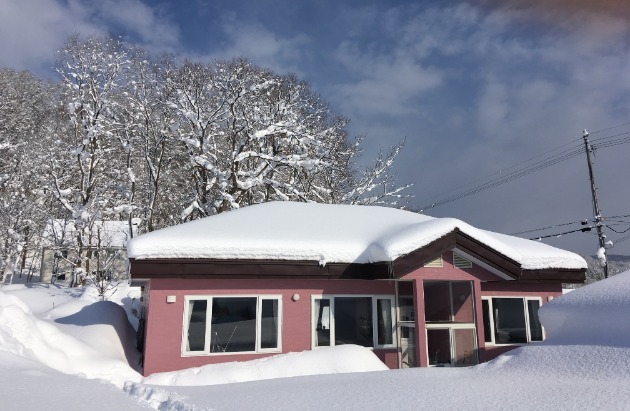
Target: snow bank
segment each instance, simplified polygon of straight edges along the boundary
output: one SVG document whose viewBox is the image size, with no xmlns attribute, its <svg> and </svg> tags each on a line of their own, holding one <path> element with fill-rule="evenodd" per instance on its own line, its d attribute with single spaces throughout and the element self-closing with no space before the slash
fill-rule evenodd
<svg viewBox="0 0 630 411">
<path fill-rule="evenodd" d="M 62 373 L 33 360 L 4 351 L 0 347 L 0 389 L 1 403 L 0 408 L 5 411 L 19 411 L 54 410 L 73 411 L 148 410 L 150 406 L 138 398 L 131 397 L 112 385 L 96 380 L 90 380 Z"/>
<path fill-rule="evenodd" d="M 547 334 L 547 342 L 558 344 L 569 343 L 573 344 L 630 347 L 630 271 L 628 271 L 575 290 L 542 306 L 539 312 L 539 316 Z"/>
<path fill-rule="evenodd" d="M 248 381 L 311 375 L 378 371 L 389 370 L 369 349 L 354 345 L 344 345 L 335 347 L 325 347 L 311 351 L 283 354 L 245 362 L 234 362 L 210 365 L 178 371 L 153 374 L 143 379 L 142 384 L 180 386 L 213 385 Z"/>
<path fill-rule="evenodd" d="M 80 375 L 89 378 L 104 379 L 120 387 L 128 380 L 139 381 L 142 376 L 129 365 L 129 361 L 137 361 L 137 353 L 133 348 L 133 332 L 123 309 L 114 303 L 93 301 L 90 297 L 76 298 L 35 315 L 28 305 L 12 292 L 0 291 L 0 351 L 4 351 L 34 360 L 63 373 Z M 54 294 L 55 288 L 48 289 Z"/>
<path fill-rule="evenodd" d="M 141 235 L 131 240 L 128 245 L 129 258 L 142 259 L 183 258 L 303 260 L 327 263 L 364 263 L 392 261 L 450 233 L 457 229 L 521 264 L 523 269 L 563 268 L 570 269 L 586 268 L 586 262 L 578 255 L 540 243 L 478 229 L 457 219 L 447 218 L 435 218 L 411 212 L 384 207 L 285 202 L 270 202 L 251 206 Z"/>
</svg>

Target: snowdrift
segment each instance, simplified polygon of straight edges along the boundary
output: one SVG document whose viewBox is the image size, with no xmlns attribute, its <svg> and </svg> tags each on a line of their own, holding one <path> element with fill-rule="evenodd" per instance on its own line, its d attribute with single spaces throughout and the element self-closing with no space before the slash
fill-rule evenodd
<svg viewBox="0 0 630 411">
<path fill-rule="evenodd" d="M 128 380 L 139 381 L 141 376 L 130 364 L 137 364 L 139 355 L 134 347 L 133 330 L 122 307 L 114 303 L 105 301 L 95 301 L 95 297 L 88 292 L 59 305 L 52 305 L 52 309 L 35 314 L 23 300 L 10 293 L 0 291 L 0 350 L 31 359 L 64 373 L 78 375 L 88 378 L 103 379 L 121 387 Z M 59 299 L 63 301 L 65 291 L 51 287 L 47 290 L 53 295 L 62 295 Z"/>
<path fill-rule="evenodd" d="M 354 345 L 344 345 L 335 347 L 323 347 L 317 350 L 283 354 L 245 362 L 234 362 L 209 365 L 173 372 L 157 373 L 144 378 L 143 384 L 181 386 L 210 385 L 310 375 L 378 371 L 389 369 L 382 363 L 370 349 Z"/>
<path fill-rule="evenodd" d="M 630 270 L 602 281 L 575 290 L 542 306 L 539 312 L 539 316 L 547 334 L 547 344 L 567 344 L 598 345 L 622 347 L 630 347 Z"/>
</svg>

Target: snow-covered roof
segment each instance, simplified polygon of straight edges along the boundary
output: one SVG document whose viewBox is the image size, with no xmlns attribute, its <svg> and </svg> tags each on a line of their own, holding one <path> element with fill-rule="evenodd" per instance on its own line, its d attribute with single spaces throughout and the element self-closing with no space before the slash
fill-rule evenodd
<svg viewBox="0 0 630 411">
<path fill-rule="evenodd" d="M 519 263 L 526 270 L 554 268 L 567 269 L 586 269 L 586 262 L 579 255 L 537 242 L 478 229 L 462 221 L 451 218 L 436 218 L 397 209 L 373 206 L 361 206 L 287 202 L 271 202 L 251 206 L 163 229 L 135 237 L 128 243 L 128 256 L 135 259 L 176 259 L 180 258 L 211 259 L 318 261 L 322 264 L 331 263 L 364 263 L 389 262 L 425 246 L 457 229 L 461 232 Z"/>
</svg>

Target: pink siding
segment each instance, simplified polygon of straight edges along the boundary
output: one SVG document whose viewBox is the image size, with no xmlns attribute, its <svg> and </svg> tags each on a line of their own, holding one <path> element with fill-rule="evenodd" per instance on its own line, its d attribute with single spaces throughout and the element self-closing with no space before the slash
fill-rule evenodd
<svg viewBox="0 0 630 411">
<path fill-rule="evenodd" d="M 282 352 L 311 350 L 311 295 L 342 294 L 356 295 L 365 294 L 395 295 L 394 281 L 380 280 L 303 280 L 297 279 L 275 280 L 208 280 L 186 279 L 153 279 L 147 295 L 151 302 L 151 314 L 147 317 L 144 368 L 145 376 L 154 373 L 229 361 L 244 361 L 277 354 L 232 354 L 197 356 L 182 356 L 181 351 L 184 303 L 184 297 L 188 295 L 282 295 Z M 423 297 L 423 280 L 472 281 L 474 293 L 474 310 L 480 361 L 486 361 L 515 346 L 486 347 L 484 340 L 484 331 L 481 296 L 514 296 L 541 297 L 543 303 L 561 294 L 561 284 L 537 284 L 503 280 L 494 274 L 475 264 L 469 269 L 455 268 L 452 264 L 452 252 L 445 252 L 443 256 L 444 266 L 440 268 L 421 267 L 400 278 L 412 282 L 415 297 L 416 327 L 416 356 L 420 366 L 428 366 L 428 361 L 426 349 L 425 312 Z M 398 368 L 398 354 L 396 349 L 375 350 L 375 354 L 390 368 Z M 166 296 L 176 296 L 176 303 L 166 304 Z M 299 300 L 293 302 L 291 298 L 295 293 L 299 294 Z M 462 311 L 459 315 L 469 314 Z"/>
<path fill-rule="evenodd" d="M 145 375 L 154 373 L 229 361 L 244 361 L 276 354 L 232 354 L 197 356 L 182 356 L 181 350 L 184 304 L 184 297 L 188 295 L 231 295 L 266 294 L 282 296 L 282 352 L 302 351 L 311 349 L 311 295 L 334 294 L 377 294 L 394 295 L 394 285 L 393 281 L 339 280 L 237 280 L 153 279 L 151 283 L 150 297 L 152 302 L 151 314 L 147 319 L 144 371 Z M 397 367 L 397 360 L 392 360 L 391 350 L 378 354 L 387 365 Z M 165 303 L 168 295 L 176 295 L 176 302 L 171 304 Z M 291 298 L 296 292 L 300 297 L 295 303 Z"/>
</svg>

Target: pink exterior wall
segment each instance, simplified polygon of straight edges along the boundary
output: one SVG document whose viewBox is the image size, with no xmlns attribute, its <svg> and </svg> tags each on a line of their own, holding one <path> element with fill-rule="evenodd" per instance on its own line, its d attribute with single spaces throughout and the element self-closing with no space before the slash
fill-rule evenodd
<svg viewBox="0 0 630 411">
<path fill-rule="evenodd" d="M 146 322 L 144 365 L 144 374 L 169 371 L 208 364 L 232 361 L 244 361 L 277 354 L 273 353 L 259 354 L 224 354 L 189 356 L 182 356 L 181 350 L 184 306 L 184 296 L 192 295 L 282 295 L 282 353 L 311 350 L 311 296 L 333 294 L 362 295 L 395 295 L 394 281 L 382 280 L 302 280 L 296 279 L 274 280 L 236 280 L 152 279 L 147 297 L 151 302 L 151 311 Z M 485 346 L 484 331 L 481 296 L 516 296 L 541 297 L 543 304 L 551 297 L 561 295 L 561 284 L 538 284 L 504 280 L 473 263 L 472 268 L 464 269 L 455 268 L 452 263 L 452 252 L 447 252 L 443 254 L 444 265 L 440 268 L 421 267 L 400 278 L 413 283 L 416 327 L 416 356 L 421 367 L 427 365 L 423 280 L 473 281 L 474 303 L 479 361 L 486 361 L 516 346 Z M 390 368 L 398 368 L 398 353 L 396 349 L 375 349 L 375 354 Z M 176 296 L 176 303 L 166 304 L 166 296 Z M 291 298 L 296 292 L 300 297 L 295 303 Z"/>
<path fill-rule="evenodd" d="M 192 356 L 182 356 L 181 351 L 184 304 L 184 297 L 188 295 L 254 295 L 265 294 L 282 296 L 282 353 L 311 350 L 311 295 L 340 294 L 360 295 L 367 294 L 394 295 L 394 281 L 344 280 L 236 280 L 152 279 L 150 289 L 151 311 L 146 324 L 146 343 L 144 357 L 144 374 L 148 375 L 157 372 L 169 371 L 215 363 L 234 361 L 244 361 L 277 354 L 223 354 Z M 397 357 L 396 350 L 375 350 L 376 354 L 391 368 L 397 368 Z M 166 296 L 176 296 L 176 303 L 166 304 Z M 295 302 L 291 298 L 296 292 L 301 297 Z"/>
</svg>

